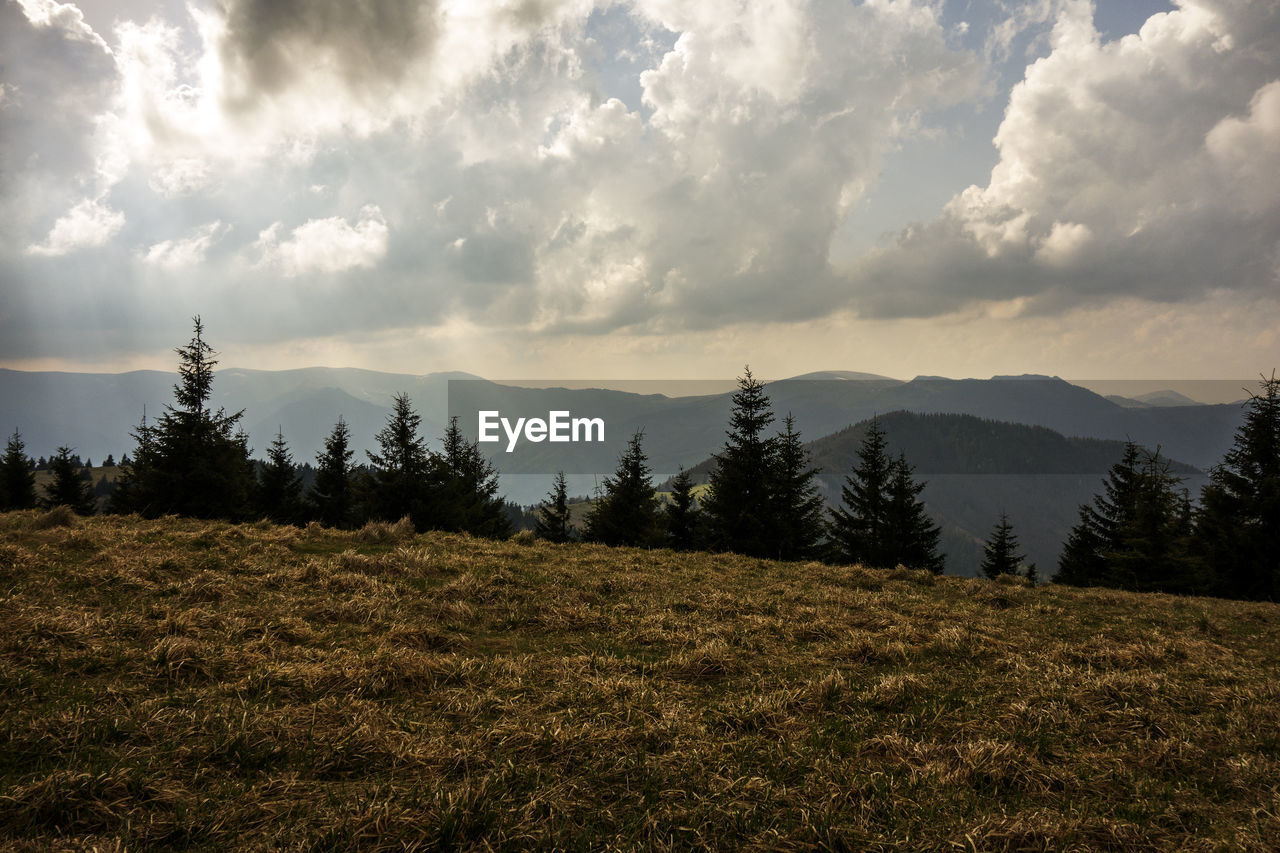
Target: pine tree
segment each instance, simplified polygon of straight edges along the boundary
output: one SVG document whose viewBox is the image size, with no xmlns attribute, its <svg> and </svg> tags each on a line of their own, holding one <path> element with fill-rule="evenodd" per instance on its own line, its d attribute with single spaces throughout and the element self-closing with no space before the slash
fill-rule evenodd
<svg viewBox="0 0 1280 853">
<path fill-rule="evenodd" d="M 794 426 L 794 419 L 789 413 L 784 419 L 784 431 L 777 437 L 769 487 L 770 496 L 773 506 L 771 525 L 776 557 L 785 560 L 802 560 L 814 558 L 819 554 L 825 536 L 824 505 L 815 483 L 818 470 L 809 466 L 809 457 Z"/>
<path fill-rule="evenodd" d="M 984 556 L 981 566 L 982 573 L 989 579 L 994 579 L 1003 574 L 1017 575 L 1021 561 L 1026 557 L 1018 551 L 1019 543 L 1006 514 L 1001 512 L 1000 520 L 993 530 L 991 537 L 984 546 Z"/>
<path fill-rule="evenodd" d="M 228 414 L 220 407 L 216 412 L 207 407 L 211 394 L 216 354 L 203 338 L 203 324 L 198 316 L 194 318 L 194 336 L 187 345 L 178 348 L 180 382 L 173 387 L 176 406 L 167 406 L 157 424 L 149 425 L 145 416 L 133 436 L 138 446 L 129 465 L 124 470 L 112 503 L 113 511 L 134 511 L 151 517 L 168 513 L 205 518 L 245 518 L 250 510 L 253 476 L 247 437 L 239 425 L 244 411 Z"/>
<path fill-rule="evenodd" d="M 511 533 L 511 523 L 504 503 L 498 494 L 499 483 L 497 472 L 481 452 L 477 443 L 467 440 L 459 428 L 458 419 L 455 415 L 450 420 L 443 438 L 443 453 L 436 461 L 438 485 L 435 490 L 434 527 L 494 538 L 503 538 Z"/>
<path fill-rule="evenodd" d="M 1103 493 L 1094 497 L 1093 505 L 1083 504 L 1079 510 L 1079 520 L 1069 535 L 1059 560 L 1058 571 L 1054 578 L 1055 582 L 1077 586 L 1106 585 L 1110 567 L 1107 555 L 1119 549 L 1120 528 L 1134 519 L 1137 513 L 1140 448 L 1131 441 L 1126 443 L 1121 459 L 1111 467 L 1105 480 Z"/>
<path fill-rule="evenodd" d="M 69 447 L 58 447 L 57 454 L 51 461 L 52 480 L 45 488 L 45 495 L 40 504 L 48 509 L 65 504 L 78 515 L 92 515 L 96 510 L 96 501 L 93 496 L 91 480 L 85 480 L 83 467 L 76 464 Z"/>
<path fill-rule="evenodd" d="M 604 478 L 603 493 L 585 519 L 584 539 L 609 545 L 622 546 L 644 546 L 656 544 L 658 539 L 658 503 L 645 453 L 642 448 L 643 431 L 637 431 L 629 441 L 614 476 Z"/>
<path fill-rule="evenodd" d="M 366 451 L 372 467 L 368 495 L 370 515 L 388 521 L 396 521 L 407 515 L 418 531 L 429 529 L 432 466 L 432 458 L 418 432 L 422 419 L 414 410 L 407 394 L 401 393 L 393 397 L 393 409 L 384 428 L 374 436 L 381 452 Z"/>
<path fill-rule="evenodd" d="M 763 432 L 774 419 L 763 384 L 754 378 L 748 367 L 732 400 L 732 409 L 726 443 L 722 451 L 715 456 L 716 465 L 709 478 L 709 487 L 702 501 L 710 543 L 714 548 L 755 556 L 772 556 L 774 549 L 770 533 L 774 507 L 769 490 L 769 480 L 774 465 L 775 441 Z"/>
<path fill-rule="evenodd" d="M 831 512 L 831 533 L 837 558 L 845 562 L 880 567 L 896 565 L 894 550 L 890 542 L 888 493 L 892 466 L 886 452 L 886 439 L 877 419 L 873 418 L 858 453 L 859 462 L 842 487 L 842 505 Z"/>
<path fill-rule="evenodd" d="M 1095 497 L 1092 505 L 1081 505 L 1079 519 L 1065 544 L 1055 582 L 1080 586 L 1102 586 L 1140 591 L 1195 592 L 1201 587 L 1200 572 L 1190 553 L 1191 516 L 1189 498 L 1179 491 L 1181 479 L 1171 474 L 1168 460 L 1128 442 L 1121 458 L 1108 472 L 1103 492 Z"/>
<path fill-rule="evenodd" d="M 887 497 L 888 513 L 886 537 L 889 553 L 887 565 L 901 565 L 915 569 L 927 569 L 936 574 L 942 573 L 945 566 L 944 559 L 938 552 L 940 529 L 927 514 L 924 503 L 918 498 L 926 484 L 922 482 L 917 483 L 913 478 L 913 468 L 901 453 L 898 459 L 891 463 L 889 486 Z"/>
<path fill-rule="evenodd" d="M 535 520 L 534 534 L 553 543 L 564 543 L 570 541 L 577 532 L 570 520 L 570 513 L 568 505 L 567 486 L 563 470 L 557 474 L 547 498 L 538 508 Z"/>
<path fill-rule="evenodd" d="M 1213 593 L 1227 597 L 1260 600 L 1280 600 L 1280 379 L 1273 375 L 1260 381 L 1260 393 L 1250 393 L 1244 418 L 1223 461 L 1211 471 L 1210 480 L 1201 493 L 1201 507 L 1195 526 L 1195 548 L 1204 560 Z"/>
<path fill-rule="evenodd" d="M 31 508 L 37 505 L 37 495 L 35 485 L 35 463 L 25 454 L 25 446 L 19 431 L 15 430 L 7 442 L 4 454 L 0 461 L 0 511 Z"/>
<path fill-rule="evenodd" d="M 703 515 L 694 498 L 692 477 L 687 470 L 682 468 L 672 482 L 671 500 L 664 507 L 667 545 L 674 550 L 687 551 L 696 549 L 702 540 Z"/>
<path fill-rule="evenodd" d="M 350 447 L 350 431 L 340 415 L 334 427 L 325 441 L 324 450 L 317 455 L 317 472 L 309 497 L 315 513 L 321 523 L 329 527 L 344 528 L 351 526 L 354 520 L 354 497 L 351 460 L 354 452 Z"/>
<path fill-rule="evenodd" d="M 268 449 L 268 459 L 260 468 L 256 492 L 258 512 L 275 522 L 282 524 L 297 524 L 302 518 L 302 483 L 281 430 L 279 427 L 277 436 Z"/>
<path fill-rule="evenodd" d="M 1189 497 L 1181 487 L 1181 479 L 1171 474 L 1169 461 L 1157 451 L 1147 454 L 1140 467 L 1133 515 L 1118 528 L 1116 542 L 1106 554 L 1108 569 L 1105 585 L 1137 591 L 1160 591 L 1172 593 L 1193 593 L 1201 591 L 1202 570 L 1191 554 L 1192 521 Z"/>
</svg>

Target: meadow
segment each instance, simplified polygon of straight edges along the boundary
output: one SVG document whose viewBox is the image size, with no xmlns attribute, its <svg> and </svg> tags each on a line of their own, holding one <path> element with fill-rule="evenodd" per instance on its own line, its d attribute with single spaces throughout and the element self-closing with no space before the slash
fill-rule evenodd
<svg viewBox="0 0 1280 853">
<path fill-rule="evenodd" d="M 539 542 L 526 534 L 498 542 L 375 522 L 358 531 L 131 517 L 78 518 L 57 510 L 0 514 L 0 846 L 17 850 L 255 849 L 326 850 L 468 849 L 979 850 L 1266 850 L 1280 840 L 1280 612 L 1278 605 L 944 577 L 918 572 Z"/>
</svg>

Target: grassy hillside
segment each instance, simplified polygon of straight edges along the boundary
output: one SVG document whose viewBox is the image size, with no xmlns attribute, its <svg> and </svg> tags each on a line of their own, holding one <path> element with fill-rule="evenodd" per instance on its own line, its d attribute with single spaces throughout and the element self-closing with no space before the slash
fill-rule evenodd
<svg viewBox="0 0 1280 853">
<path fill-rule="evenodd" d="M 0 846 L 19 849 L 257 849 L 550 848 L 922 850 L 1266 849 L 1280 834 L 1280 606 L 1062 589 L 740 558 L 422 535 L 383 525 L 352 533 L 174 520 L 70 519 L 28 512 L 0 518 Z"/>
</svg>

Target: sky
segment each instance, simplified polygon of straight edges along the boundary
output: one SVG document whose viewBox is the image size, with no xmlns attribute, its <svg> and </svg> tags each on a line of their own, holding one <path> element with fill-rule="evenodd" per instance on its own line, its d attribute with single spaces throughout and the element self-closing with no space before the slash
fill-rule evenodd
<svg viewBox="0 0 1280 853">
<path fill-rule="evenodd" d="M 321 365 L 420 373 L 459 369 L 493 378 L 698 378 L 736 376 L 748 362 L 758 376 L 779 377 L 819 370 L 857 370 L 902 378 L 1034 373 L 1093 379 L 1253 377 L 1280 366 L 1280 10 L 1272 0 L 985 0 L 698 0 L 460 2 L 456 0 L 80 0 L 0 0 L 0 368 L 103 371 L 171 369 L 198 313 L 225 366 L 277 369 Z"/>
</svg>

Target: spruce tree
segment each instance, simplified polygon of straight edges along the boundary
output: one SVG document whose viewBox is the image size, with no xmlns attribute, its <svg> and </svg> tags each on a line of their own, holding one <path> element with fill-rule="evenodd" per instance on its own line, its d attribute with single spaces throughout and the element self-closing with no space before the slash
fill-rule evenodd
<svg viewBox="0 0 1280 853">
<path fill-rule="evenodd" d="M 256 492 L 258 513 L 280 524 L 295 524 L 302 520 L 302 484 L 287 444 L 279 427 L 277 436 L 268 449 L 268 459 L 260 468 Z"/>
<path fill-rule="evenodd" d="M 1214 468 L 1201 495 L 1201 507 L 1195 526 L 1195 548 L 1203 558 L 1213 593 L 1226 597 L 1262 600 L 1280 600 L 1280 381 L 1273 372 L 1271 378 L 1262 377 L 1259 393 L 1251 393 L 1243 421 L 1223 462 Z"/>
<path fill-rule="evenodd" d="M 435 503 L 433 526 L 446 530 L 459 531 L 492 538 L 503 538 L 511 533 L 511 523 L 504 502 L 498 494 L 499 483 L 497 472 L 480 450 L 478 444 L 467 440 L 459 428 L 458 417 L 450 417 L 443 439 L 443 454 L 434 459 L 437 483 L 433 495 Z"/>
<path fill-rule="evenodd" d="M 45 495 L 40 504 L 48 509 L 64 504 L 79 515 L 92 515 L 96 510 L 96 501 L 93 495 L 91 480 L 86 480 L 84 468 L 73 459 L 70 448 L 63 446 L 58 448 L 56 456 L 52 457 L 50 468 L 54 478 L 45 488 Z"/>
<path fill-rule="evenodd" d="M 715 455 L 716 465 L 709 478 L 709 487 L 702 501 L 710 543 L 714 548 L 755 556 L 772 556 L 775 549 L 770 535 L 774 506 L 769 489 L 769 481 L 774 465 L 775 441 L 764 432 L 774 418 L 763 384 L 753 377 L 748 366 L 739 382 L 739 389 L 732 397 L 732 408 L 726 442 L 722 451 Z"/>
<path fill-rule="evenodd" d="M 7 442 L 4 454 L 0 461 L 0 511 L 31 508 L 37 505 L 37 497 L 35 482 L 35 463 L 25 454 L 25 446 L 19 431 L 15 430 Z"/>
<path fill-rule="evenodd" d="M 664 508 L 664 517 L 666 529 L 666 544 L 675 551 L 687 551 L 696 549 L 702 542 L 703 515 L 694 498 L 692 477 L 687 470 L 682 468 L 673 480 L 670 499 Z"/>
<path fill-rule="evenodd" d="M 554 543 L 566 543 L 574 537 L 576 531 L 570 520 L 570 511 L 568 505 L 567 486 L 563 470 L 557 475 L 545 501 L 539 506 L 536 514 L 534 532 L 537 536 Z"/>
<path fill-rule="evenodd" d="M 1140 591 L 1195 592 L 1201 587 L 1200 572 L 1190 553 L 1191 516 L 1189 498 L 1179 491 L 1181 479 L 1171 474 L 1168 460 L 1128 442 L 1120 460 L 1109 469 L 1102 494 L 1096 495 L 1092 505 L 1081 505 L 1078 524 L 1073 528 L 1063 549 L 1055 582 L 1080 586 L 1102 586 Z"/>
<path fill-rule="evenodd" d="M 604 478 L 602 493 L 585 520 L 584 539 L 614 546 L 645 546 L 658 544 L 658 503 L 645 453 L 642 447 L 643 431 L 637 431 L 629 441 L 613 476 Z"/>
<path fill-rule="evenodd" d="M 888 495 L 892 466 L 886 452 L 886 439 L 877 419 L 873 417 L 858 453 L 858 463 L 841 489 L 842 505 L 831 512 L 831 534 L 836 558 L 845 562 L 880 567 L 896 565 L 895 553 L 890 541 Z"/>
<path fill-rule="evenodd" d="M 1006 513 L 1001 513 L 1000 519 L 993 531 L 990 539 L 985 543 L 983 560 L 980 569 L 987 578 L 994 579 L 1002 575 L 1018 575 L 1019 567 L 1026 555 L 1019 552 L 1019 543 Z"/>
<path fill-rule="evenodd" d="M 770 527 L 776 557 L 785 560 L 805 560 L 818 556 L 825 536 L 824 505 L 815 483 L 818 470 L 810 466 L 808 455 L 795 428 L 793 416 L 789 413 L 784 419 L 784 431 L 777 436 L 769 489 L 773 509 Z"/>
<path fill-rule="evenodd" d="M 1192 521 L 1189 497 L 1181 487 L 1181 479 L 1171 473 L 1169 460 L 1162 457 L 1158 449 L 1143 458 L 1137 482 L 1137 498 L 1132 515 L 1117 530 L 1117 540 L 1106 555 L 1108 561 L 1107 586 L 1138 591 L 1157 591 L 1186 594 L 1202 592 L 1202 571 L 1191 552 Z"/>
<path fill-rule="evenodd" d="M 380 452 L 366 451 L 372 467 L 368 493 L 369 509 L 371 516 L 387 521 L 396 521 L 407 515 L 418 531 L 428 529 L 433 468 L 432 459 L 419 432 L 421 418 L 414 410 L 407 394 L 401 393 L 393 397 L 393 408 L 386 425 L 375 436 Z"/>
<path fill-rule="evenodd" d="M 315 480 L 308 496 L 319 522 L 329 527 L 344 528 L 351 526 L 354 521 L 354 496 L 351 461 L 354 452 L 350 447 L 350 431 L 340 415 L 332 431 L 325 441 L 324 450 L 317 454 L 317 470 Z"/>
<path fill-rule="evenodd" d="M 1054 578 L 1055 582 L 1077 586 L 1106 585 L 1110 570 L 1108 555 L 1119 548 L 1121 527 L 1132 522 L 1137 513 L 1140 448 L 1131 441 L 1126 443 L 1121 459 L 1110 468 L 1104 483 L 1104 491 L 1094 497 L 1093 505 L 1080 505 L 1079 520 L 1069 535 L 1059 560 L 1058 571 Z"/>
<path fill-rule="evenodd" d="M 143 421 L 132 435 L 138 444 L 129 466 L 125 468 L 112 506 L 114 511 L 134 511 L 151 517 L 169 513 L 204 518 L 245 518 L 251 507 L 253 472 L 246 436 L 239 424 L 244 411 L 228 414 L 220 407 L 216 412 L 207 407 L 211 394 L 216 354 L 203 337 L 203 324 L 198 316 L 194 318 L 194 336 L 187 345 L 178 348 L 180 382 L 173 387 L 176 406 L 167 406 L 156 424 L 148 425 L 144 411 Z"/>
<path fill-rule="evenodd" d="M 889 552 L 885 566 L 903 565 L 915 569 L 927 569 L 936 574 L 942 573 L 945 566 L 944 559 L 938 552 L 940 529 L 928 516 L 924 502 L 918 498 L 926 485 L 913 479 L 913 469 L 903 454 L 890 465 L 890 476 L 887 496 L 888 516 L 886 543 Z"/>
</svg>

